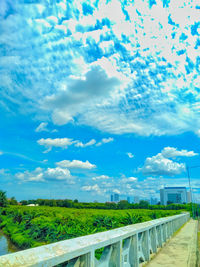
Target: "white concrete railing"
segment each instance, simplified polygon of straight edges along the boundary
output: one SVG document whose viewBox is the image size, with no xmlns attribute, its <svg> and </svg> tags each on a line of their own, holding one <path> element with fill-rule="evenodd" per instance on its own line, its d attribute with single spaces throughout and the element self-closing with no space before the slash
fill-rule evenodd
<svg viewBox="0 0 200 267">
<path fill-rule="evenodd" d="M 187 222 L 190 216 L 189 213 L 187 213 L 158 219 L 142 223 L 135 224 L 108 231 L 58 242 L 6 255 L 0 257 L 0 266 L 8 267 L 24 267 L 28 266 L 37 267 L 46 267 L 55 266 L 61 263 L 66 263 L 61 266 L 72 267 L 134 267 L 138 267 L 141 262 L 149 261 L 151 253 L 156 253 L 158 248 L 162 246 L 172 235 L 176 231 L 186 222 Z M 99 261 L 95 257 L 95 250 L 99 249 L 104 247 L 104 250 Z"/>
</svg>

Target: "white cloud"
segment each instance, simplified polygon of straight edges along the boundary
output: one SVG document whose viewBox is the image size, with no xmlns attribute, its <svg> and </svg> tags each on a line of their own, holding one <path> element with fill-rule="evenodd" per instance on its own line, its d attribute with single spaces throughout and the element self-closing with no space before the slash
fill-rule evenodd
<svg viewBox="0 0 200 267">
<path fill-rule="evenodd" d="M 1 99 L 0 104 L 5 110 L 38 113 L 41 117 L 50 116 L 55 124 L 61 125 L 71 122 L 92 126 L 104 132 L 117 134 L 134 133 L 144 136 L 155 135 L 172 135 L 179 134 L 189 131 L 199 134 L 200 117 L 199 98 L 199 54 L 198 47 L 199 29 L 198 25 L 199 11 L 195 6 L 196 1 L 173 1 L 163 4 L 157 1 L 156 5 L 150 6 L 147 2 L 137 1 L 130 5 L 129 1 L 98 1 L 90 4 L 93 9 L 93 14 L 84 15 L 80 1 L 55 3 L 55 8 L 51 8 L 48 4 L 29 4 L 2 0 L 0 5 L 1 29 L 0 38 L 4 55 L 1 59 L 1 74 L 0 87 Z M 70 9 L 70 19 L 66 18 L 66 9 Z M 95 29 L 98 24 L 100 29 Z"/>
<path fill-rule="evenodd" d="M 74 182 L 74 177 L 73 177 L 68 169 L 59 167 L 53 168 L 49 168 L 45 169 L 38 167 L 35 170 L 31 171 L 27 171 L 16 173 L 15 176 L 18 179 L 22 182 L 33 182 L 31 181 L 38 182 L 44 182 L 48 180 L 63 181 L 67 182 L 69 184 L 73 184 Z"/>
<path fill-rule="evenodd" d="M 33 171 L 32 172 L 28 171 L 16 173 L 15 176 L 18 179 L 23 182 L 32 181 L 39 182 L 43 182 L 44 180 L 44 176 L 43 171 L 45 171 L 41 168 L 39 167 L 37 168 Z"/>
<path fill-rule="evenodd" d="M 123 177 L 121 181 L 124 183 L 132 183 L 137 182 L 138 179 L 135 177 L 126 177 L 128 178 L 124 177 Z"/>
<path fill-rule="evenodd" d="M 174 175 L 179 174 L 185 171 L 185 164 L 181 163 L 178 163 L 171 160 L 163 157 L 161 153 L 160 153 L 155 156 L 151 157 L 152 158 L 148 157 L 145 161 L 144 166 L 141 168 L 139 168 L 139 171 L 141 171 L 146 175 Z"/>
<path fill-rule="evenodd" d="M 3 155 L 3 153 L 4 152 L 0 151 L 0 155 Z"/>
<path fill-rule="evenodd" d="M 102 175 L 94 177 L 91 179 L 95 181 L 97 180 L 101 180 L 99 181 L 106 180 L 110 179 L 110 177 L 106 175 Z"/>
<path fill-rule="evenodd" d="M 99 142 L 95 145 L 97 146 L 101 146 L 103 144 L 109 143 L 114 141 L 114 139 L 110 137 L 108 138 L 104 138 Z"/>
<path fill-rule="evenodd" d="M 69 170 L 65 168 L 65 169 L 63 168 L 58 167 L 54 168 L 49 168 L 45 171 L 44 175 L 46 179 L 64 180 L 71 178 L 71 175 Z"/>
<path fill-rule="evenodd" d="M 184 157 L 191 157 L 199 155 L 193 151 L 181 150 L 177 150 L 177 148 L 171 147 L 165 147 L 161 152 L 156 155 L 155 156 L 146 158 L 143 168 L 139 168 L 139 171 L 141 171 L 146 175 L 152 175 L 150 174 L 157 175 L 174 175 L 179 174 L 185 171 L 186 167 L 184 163 L 179 163 L 172 160 L 169 158 Z"/>
<path fill-rule="evenodd" d="M 52 148 L 53 147 L 67 148 L 69 146 L 74 145 L 75 147 L 79 147 L 83 148 L 95 145 L 95 143 L 97 147 L 98 146 L 111 142 L 115 139 L 111 138 L 112 137 L 107 138 L 104 138 L 99 142 L 97 144 L 95 139 L 92 139 L 86 143 L 84 143 L 80 141 L 71 139 L 72 138 L 54 138 L 56 139 L 49 138 L 45 139 L 43 138 L 37 141 L 37 143 L 46 147 L 48 149 L 44 152 L 46 153 L 49 152 Z"/>
<path fill-rule="evenodd" d="M 161 155 L 162 153 L 163 157 L 168 158 L 183 157 L 191 157 L 199 155 L 193 151 L 181 150 L 177 150 L 177 148 L 171 147 L 166 147 L 161 151 Z"/>
<path fill-rule="evenodd" d="M 100 103 L 104 103 L 104 98 L 105 100 L 109 96 L 111 92 L 116 86 L 120 85 L 120 81 L 114 77 L 109 78 L 101 67 L 97 66 L 93 66 L 85 75 L 83 78 L 78 79 L 74 79 L 69 80 L 67 90 L 58 92 L 59 93 L 50 95 L 45 98 L 44 109 L 52 109 L 53 111 L 52 119 L 55 124 L 62 125 L 67 123 L 73 120 L 73 117 L 81 115 L 88 107 L 96 106 L 96 104 Z"/>
<path fill-rule="evenodd" d="M 91 169 L 96 168 L 96 165 L 90 163 L 88 160 L 84 162 L 79 160 L 74 160 L 70 161 L 68 160 L 65 160 L 61 161 L 56 163 L 56 164 L 61 167 L 67 168 L 82 169 Z"/>
<path fill-rule="evenodd" d="M 104 193 L 104 190 L 101 189 L 98 184 L 94 184 L 96 185 L 90 185 L 81 187 L 82 191 L 92 192 L 95 193 L 100 194 L 100 195 Z"/>
<path fill-rule="evenodd" d="M 48 123 L 47 122 L 44 122 L 40 123 L 40 124 L 35 130 L 35 132 L 39 132 L 46 131 L 48 132 L 49 130 L 47 128 Z"/>
<path fill-rule="evenodd" d="M 133 158 L 135 156 L 130 152 L 125 153 L 127 154 L 129 158 Z"/>
<path fill-rule="evenodd" d="M 84 143 L 78 141 L 75 145 L 77 147 L 82 147 L 82 148 L 94 145 L 96 142 L 96 140 L 95 139 L 91 139 L 90 141 L 84 144 Z"/>
<path fill-rule="evenodd" d="M 44 146 L 49 150 L 46 151 L 50 151 L 52 148 L 53 147 L 67 148 L 69 146 L 75 143 L 76 142 L 72 140 L 74 139 L 66 138 L 57 138 L 53 139 L 49 138 L 45 139 L 43 138 L 39 140 L 38 139 L 37 143 Z"/>
<path fill-rule="evenodd" d="M 115 189 L 114 188 L 113 193 L 120 194 L 121 193 L 119 189 Z"/>
</svg>

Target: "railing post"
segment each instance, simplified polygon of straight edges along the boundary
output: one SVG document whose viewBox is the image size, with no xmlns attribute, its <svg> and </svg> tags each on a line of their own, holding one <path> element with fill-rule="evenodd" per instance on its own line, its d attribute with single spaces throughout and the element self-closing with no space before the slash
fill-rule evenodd
<svg viewBox="0 0 200 267">
<path fill-rule="evenodd" d="M 136 235 L 129 237 L 131 238 L 127 238 L 124 240 L 124 244 L 122 254 L 122 266 L 125 267 L 139 267 L 138 250 L 138 240 L 137 233 Z"/>
<path fill-rule="evenodd" d="M 93 249 L 90 253 L 90 265 L 88 266 L 92 267 L 95 267 L 95 252 Z"/>
</svg>

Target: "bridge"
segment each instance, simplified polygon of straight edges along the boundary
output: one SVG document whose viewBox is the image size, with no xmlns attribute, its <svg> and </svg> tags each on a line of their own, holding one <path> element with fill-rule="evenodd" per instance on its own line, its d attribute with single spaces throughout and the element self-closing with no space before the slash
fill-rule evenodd
<svg viewBox="0 0 200 267">
<path fill-rule="evenodd" d="M 166 257 L 162 258 L 162 251 L 167 247 L 166 243 L 170 243 L 171 238 L 179 229 L 188 225 L 186 231 L 190 236 L 190 232 L 187 231 L 192 228 L 188 224 L 191 222 L 189 213 L 184 213 L 182 214 L 158 219 L 142 223 L 131 225 L 108 231 L 58 242 L 6 255 L 0 257 L 0 266 L 9 267 L 22 267 L 30 266 L 34 267 L 53 266 L 80 267 L 138 267 L 144 264 L 151 267 L 158 266 L 180 266 L 178 265 L 166 265 Z M 188 266 L 195 267 L 193 258 L 195 259 L 196 255 L 192 255 L 189 251 L 190 255 L 189 265 L 180 265 L 181 266 Z M 161 255 L 161 265 L 159 265 L 159 260 L 156 262 L 157 255 L 151 262 L 152 255 L 156 255 L 159 249 L 159 258 Z M 101 254 L 100 259 L 96 260 L 95 253 L 97 251 Z M 181 244 L 182 246 L 184 240 L 188 243 L 188 238 L 183 237 Z M 176 254 L 177 248 L 175 244 L 174 250 L 172 246 L 173 253 Z M 165 250 L 164 257 L 167 254 L 169 262 L 170 255 Z M 196 221 L 193 228 L 195 233 L 197 227 Z M 184 249 L 183 251 L 179 251 L 184 259 Z M 178 233 L 177 235 L 177 242 L 179 242 Z M 186 249 L 188 249 L 188 245 L 186 243 Z M 188 264 L 188 259 L 186 259 L 187 263 Z M 177 263 L 174 258 L 175 263 Z"/>
</svg>

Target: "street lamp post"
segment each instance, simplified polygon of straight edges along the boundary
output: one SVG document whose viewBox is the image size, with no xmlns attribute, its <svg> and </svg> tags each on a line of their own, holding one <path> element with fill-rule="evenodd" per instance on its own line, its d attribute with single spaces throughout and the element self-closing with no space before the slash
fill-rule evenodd
<svg viewBox="0 0 200 267">
<path fill-rule="evenodd" d="M 198 166 L 189 166 L 191 167 L 187 166 L 186 167 L 187 173 L 189 185 L 191 198 L 192 210 L 193 218 L 194 218 L 196 217 L 195 206 L 192 205 L 194 205 L 193 201 L 194 203 L 194 198 L 192 194 L 192 190 L 191 183 L 190 173 L 189 170 L 193 168 L 199 168 L 200 166 L 200 165 L 196 165 Z M 198 210 L 197 211 L 198 213 Z"/>
<path fill-rule="evenodd" d="M 188 179 L 190 192 L 191 203 L 192 207 L 192 215 L 194 219 L 194 215 L 193 200 L 192 191 L 191 186 L 191 182 L 189 170 L 189 167 L 188 166 L 186 167 Z"/>
</svg>

